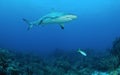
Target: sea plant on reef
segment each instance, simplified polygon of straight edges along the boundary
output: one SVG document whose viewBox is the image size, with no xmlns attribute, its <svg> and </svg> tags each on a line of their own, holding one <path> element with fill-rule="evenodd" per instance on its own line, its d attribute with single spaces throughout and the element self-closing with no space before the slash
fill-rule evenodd
<svg viewBox="0 0 120 75">
<path fill-rule="evenodd" d="M 120 60 L 120 36 L 119 38 L 115 38 L 117 39 L 113 42 L 113 46 L 111 50 L 111 54 L 115 56 L 118 56 Z"/>
<path fill-rule="evenodd" d="M 116 39 L 115 40 L 113 43 L 113 45 L 111 49 L 109 50 L 109 54 L 106 56 L 101 57 L 103 58 L 99 58 L 99 61 L 95 61 L 99 64 L 94 65 L 94 68 L 101 71 L 109 71 L 114 70 L 120 66 L 120 37 Z"/>
<path fill-rule="evenodd" d="M 38 57 L 36 57 L 32 55 L 27 55 L 21 54 L 19 55 L 14 53 L 13 55 L 13 53 L 8 51 L 9 50 L 4 49 L 0 49 L 0 75 L 41 75 L 41 72 L 46 69 L 44 69 L 45 66 L 43 65 L 45 65 L 43 61 L 44 60 L 42 60 Z"/>
<path fill-rule="evenodd" d="M 111 50 L 111 55 L 117 58 L 117 65 L 114 67 L 116 67 L 120 66 L 120 37 L 118 37 L 118 39 L 117 37 L 113 43 L 113 46 Z"/>
</svg>

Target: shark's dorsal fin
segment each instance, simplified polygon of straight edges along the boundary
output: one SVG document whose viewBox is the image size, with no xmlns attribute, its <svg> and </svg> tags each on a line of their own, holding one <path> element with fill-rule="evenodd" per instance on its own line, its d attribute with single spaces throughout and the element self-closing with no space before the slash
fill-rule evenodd
<svg viewBox="0 0 120 75">
<path fill-rule="evenodd" d="M 64 24 L 59 24 L 62 30 L 63 28 L 64 30 Z"/>
<path fill-rule="evenodd" d="M 55 8 L 51 8 L 50 13 L 55 12 L 56 12 L 56 9 Z"/>
</svg>

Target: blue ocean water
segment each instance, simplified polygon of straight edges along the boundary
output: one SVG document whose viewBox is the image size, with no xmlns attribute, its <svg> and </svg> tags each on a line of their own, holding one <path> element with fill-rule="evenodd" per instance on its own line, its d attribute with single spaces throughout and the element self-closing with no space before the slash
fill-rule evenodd
<svg viewBox="0 0 120 75">
<path fill-rule="evenodd" d="M 120 36 L 120 0 L 64 0 L 36 0 L 1 0 L 0 3 L 0 46 L 1 48 L 5 48 L 22 51 L 28 51 L 26 52 L 33 51 L 39 53 L 43 52 L 48 53 L 56 49 L 71 50 L 75 50 L 79 48 L 84 49 L 93 49 L 103 51 L 101 50 L 106 50 L 107 48 L 111 48 L 112 44 L 112 43 L 115 38 Z M 67 23 L 65 23 L 65 29 L 63 30 L 57 25 L 53 25 L 42 27 L 34 27 L 29 31 L 27 31 L 28 26 L 27 24 L 23 22 L 22 18 L 26 18 L 31 21 L 35 20 L 39 18 L 44 15 L 48 14 L 53 8 L 57 11 L 59 12 L 72 13 L 77 15 L 79 17 L 75 20 Z"/>
</svg>

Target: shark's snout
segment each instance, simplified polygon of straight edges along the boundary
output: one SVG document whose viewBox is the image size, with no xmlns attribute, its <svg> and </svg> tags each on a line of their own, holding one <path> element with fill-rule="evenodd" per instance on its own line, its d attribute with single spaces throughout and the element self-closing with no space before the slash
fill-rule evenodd
<svg viewBox="0 0 120 75">
<path fill-rule="evenodd" d="M 76 19 L 78 17 L 75 15 L 71 15 L 72 20 L 73 19 Z"/>
<path fill-rule="evenodd" d="M 66 15 L 65 17 L 72 20 L 77 18 L 77 16 L 75 15 Z"/>
</svg>

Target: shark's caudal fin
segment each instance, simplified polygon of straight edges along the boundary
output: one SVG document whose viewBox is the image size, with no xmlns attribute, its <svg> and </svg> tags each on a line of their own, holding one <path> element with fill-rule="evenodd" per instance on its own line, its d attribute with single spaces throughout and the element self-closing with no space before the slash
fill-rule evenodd
<svg viewBox="0 0 120 75">
<path fill-rule="evenodd" d="M 23 18 L 23 22 L 24 20 L 29 26 L 27 30 L 30 30 L 33 26 L 33 24 L 26 19 Z"/>
</svg>

